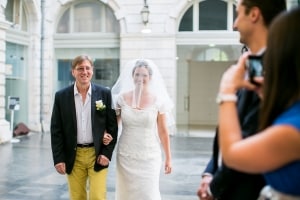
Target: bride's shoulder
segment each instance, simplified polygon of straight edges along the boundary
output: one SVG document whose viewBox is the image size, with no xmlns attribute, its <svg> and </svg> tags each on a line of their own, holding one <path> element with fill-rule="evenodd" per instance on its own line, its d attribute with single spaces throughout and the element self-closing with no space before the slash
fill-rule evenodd
<svg viewBox="0 0 300 200">
<path fill-rule="evenodd" d="M 130 105 L 130 102 L 132 98 L 132 91 L 124 93 L 119 96 L 118 100 L 121 104 L 125 104 Z"/>
<path fill-rule="evenodd" d="M 130 92 L 126 92 L 122 94 L 121 95 L 123 99 L 128 99 L 132 97 L 132 91 L 128 91 Z"/>
</svg>

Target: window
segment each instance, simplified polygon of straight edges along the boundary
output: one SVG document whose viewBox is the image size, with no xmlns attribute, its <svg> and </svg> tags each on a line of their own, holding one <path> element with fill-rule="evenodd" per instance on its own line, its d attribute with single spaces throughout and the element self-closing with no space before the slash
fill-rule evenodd
<svg viewBox="0 0 300 200">
<path fill-rule="evenodd" d="M 183 17 L 180 23 L 179 31 L 193 31 L 193 7 L 190 7 L 186 12 Z"/>
<path fill-rule="evenodd" d="M 96 59 L 94 63 L 94 76 L 93 78 L 94 82 L 101 84 L 108 87 L 112 87 L 115 82 L 117 81 L 119 69 L 119 59 Z"/>
<path fill-rule="evenodd" d="M 199 30 L 226 30 L 227 28 L 227 3 L 224 2 L 219 0 L 208 0 L 199 3 Z"/>
<path fill-rule="evenodd" d="M 70 9 L 69 9 L 65 12 L 64 13 L 59 22 L 59 25 L 57 27 L 57 32 L 60 33 L 69 33 L 70 31 Z"/>
<path fill-rule="evenodd" d="M 232 30 L 233 23 L 236 16 L 235 9 L 236 7 L 231 0 L 226 1 L 224 0 L 205 0 L 201 1 L 195 1 L 187 10 L 184 14 L 180 22 L 179 27 L 179 32 L 186 31 L 193 31 L 218 30 Z"/>
<path fill-rule="evenodd" d="M 20 30 L 27 31 L 27 21 L 25 9 L 23 5 L 23 1 L 21 0 L 8 0 L 7 3 L 5 11 L 5 14 L 6 20 L 12 23 L 12 26 L 10 27 Z"/>
<path fill-rule="evenodd" d="M 71 84 L 73 81 L 74 80 L 72 75 L 71 72 L 71 68 L 72 60 L 66 59 L 62 60 L 58 60 L 58 69 L 57 73 L 58 71 L 57 77 L 58 75 L 58 81 L 62 81 L 68 83 L 66 84 Z"/>
<path fill-rule="evenodd" d="M 119 69 L 119 59 L 96 59 L 94 62 L 94 72 L 92 81 L 95 83 L 103 85 L 108 87 L 112 87 L 115 82 L 117 81 Z M 57 84 L 61 87 L 59 88 L 65 87 L 72 84 L 74 81 L 74 79 L 71 72 L 71 66 L 72 60 L 70 59 L 59 59 L 58 61 L 57 80 Z"/>
<path fill-rule="evenodd" d="M 12 1 L 8 1 L 5 9 L 5 16 L 7 21 L 12 22 L 14 21 L 14 0 L 10 0 Z"/>
<path fill-rule="evenodd" d="M 64 12 L 59 21 L 57 28 L 57 33 L 73 33 L 71 32 L 77 33 L 88 32 L 119 33 L 120 31 L 119 24 L 114 15 L 113 11 L 109 7 L 104 4 L 100 2 L 84 2 L 82 3 L 74 4 Z"/>
<path fill-rule="evenodd" d="M 19 79 L 24 79 L 26 78 L 25 71 L 24 57 L 23 56 L 25 51 L 25 47 L 23 45 L 19 45 L 14 43 L 6 42 L 6 65 L 8 68 L 7 75 L 6 73 L 6 78 Z"/>
</svg>

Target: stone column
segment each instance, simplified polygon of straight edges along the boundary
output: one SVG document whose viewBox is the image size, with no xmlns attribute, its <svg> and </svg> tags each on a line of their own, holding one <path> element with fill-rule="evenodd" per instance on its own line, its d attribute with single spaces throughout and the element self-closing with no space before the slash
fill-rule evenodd
<svg viewBox="0 0 300 200">
<path fill-rule="evenodd" d="M 9 122 L 5 119 L 5 100 L 6 102 L 5 95 L 5 74 L 6 70 L 5 63 L 6 41 L 5 43 L 6 31 L 9 27 L 9 23 L 5 20 L 5 10 L 4 10 L 6 6 L 7 0 L 0 0 L 0 143 L 6 142 L 11 140 L 12 138 L 12 131 L 10 130 L 10 126 Z"/>
</svg>

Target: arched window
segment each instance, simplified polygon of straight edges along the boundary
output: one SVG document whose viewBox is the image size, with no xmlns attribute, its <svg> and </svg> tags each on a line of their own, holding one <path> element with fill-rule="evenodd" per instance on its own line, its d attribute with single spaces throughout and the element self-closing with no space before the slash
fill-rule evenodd
<svg viewBox="0 0 300 200">
<path fill-rule="evenodd" d="M 119 44 L 120 26 L 111 7 L 104 3 L 97 0 L 82 0 L 80 1 L 74 1 L 64 8 L 56 23 L 56 34 L 54 34 L 54 40 L 55 56 L 57 60 L 57 64 L 54 89 L 57 90 L 73 83 L 74 79 L 70 74 L 70 65 L 74 57 L 81 54 L 89 54 L 94 60 L 94 71 L 93 82 L 99 84 L 110 87 L 115 83 L 119 74 Z"/>
<path fill-rule="evenodd" d="M 184 14 L 180 22 L 179 27 L 179 31 L 193 31 L 214 30 L 232 30 L 232 25 L 236 15 L 235 10 L 236 7 L 231 0 L 226 1 L 222 0 L 204 0 L 202 1 L 195 1 L 187 10 Z"/>
<path fill-rule="evenodd" d="M 107 6 L 101 2 L 83 2 L 81 3 L 75 4 L 70 7 L 65 11 L 61 17 L 57 26 L 57 33 L 73 33 L 92 32 L 115 33 L 119 33 L 120 29 L 119 24 L 114 16 L 113 11 Z"/>
<path fill-rule="evenodd" d="M 11 28 L 17 29 L 18 30 L 27 31 L 28 27 L 27 26 L 27 21 L 25 9 L 23 5 L 23 1 L 21 0 L 8 0 L 7 3 L 5 10 L 5 14 L 6 20 L 12 23 Z"/>
</svg>

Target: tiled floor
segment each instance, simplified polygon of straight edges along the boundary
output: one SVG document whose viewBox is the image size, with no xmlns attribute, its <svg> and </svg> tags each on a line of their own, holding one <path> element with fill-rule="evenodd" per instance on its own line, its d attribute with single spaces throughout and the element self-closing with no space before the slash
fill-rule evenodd
<svg viewBox="0 0 300 200">
<path fill-rule="evenodd" d="M 50 143 L 50 133 L 32 133 L 22 137 L 20 143 L 8 143 L 0 144 L 0 200 L 68 200 L 68 191 L 65 177 L 56 173 L 53 166 Z M 160 185 L 162 196 L 162 200 L 197 200 L 196 191 L 200 181 L 202 171 L 208 160 L 211 153 L 212 143 L 211 132 L 200 133 L 196 131 L 191 134 L 188 133 L 189 137 L 183 137 L 182 135 L 172 136 L 171 140 L 173 163 L 173 173 L 170 175 L 161 174 L 161 180 Z M 115 164 L 114 157 L 109 170 L 107 189 L 108 191 L 107 200 L 114 200 L 115 182 L 115 173 L 114 175 Z"/>
</svg>

